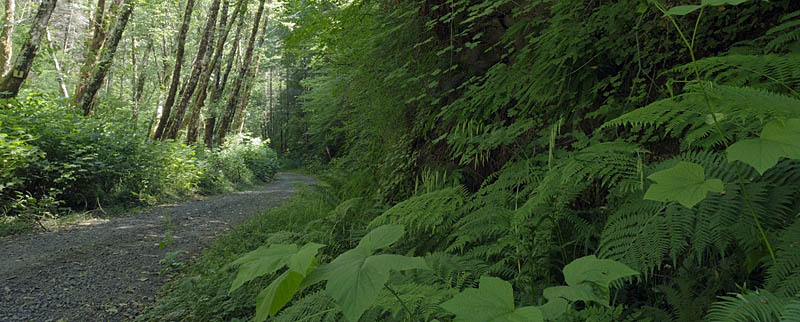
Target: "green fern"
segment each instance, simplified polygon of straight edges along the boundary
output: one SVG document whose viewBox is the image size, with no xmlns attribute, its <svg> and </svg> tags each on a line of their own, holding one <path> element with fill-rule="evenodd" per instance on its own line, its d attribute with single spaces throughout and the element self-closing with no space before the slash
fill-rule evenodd
<svg viewBox="0 0 800 322">
<path fill-rule="evenodd" d="M 795 11 L 784 16 L 781 20 L 781 24 L 772 28 L 766 33 L 765 38 L 770 39 L 766 47 L 769 52 L 783 52 L 797 47 L 800 42 L 800 11 Z"/>
<path fill-rule="evenodd" d="M 683 137 L 681 144 L 684 150 L 694 147 L 708 148 L 717 147 L 722 144 L 722 138 L 715 129 L 712 117 L 707 111 L 705 96 L 698 86 L 688 86 L 688 92 L 672 98 L 663 99 L 623 115 L 604 124 L 600 129 L 628 126 L 632 132 L 641 132 L 642 140 L 646 142 L 656 142 L 666 137 Z M 789 118 L 800 115 L 800 100 L 784 95 L 750 87 L 738 87 L 723 85 L 706 86 L 706 91 L 712 104 L 716 107 L 716 116 L 725 133 L 731 136 L 750 136 L 759 132 L 768 121 L 779 118 Z"/>
<path fill-rule="evenodd" d="M 324 291 L 320 291 L 315 293 L 305 296 L 298 300 L 278 314 L 272 321 L 277 322 L 338 322 L 343 320 L 342 314 L 331 297 Z"/>
<path fill-rule="evenodd" d="M 800 293 L 800 218 L 790 226 L 780 233 L 780 244 L 778 244 L 776 253 L 777 263 L 768 270 L 767 288 L 771 290 L 776 294 L 783 296 L 792 296 Z"/>
<path fill-rule="evenodd" d="M 706 318 L 706 321 L 713 322 L 767 322 L 778 321 L 784 306 L 788 303 L 786 300 L 770 293 L 762 290 L 720 297 L 721 300 L 712 305 Z"/>
<path fill-rule="evenodd" d="M 730 55 L 711 57 L 699 60 L 695 64 L 705 79 L 711 80 L 718 84 L 741 87 L 746 86 L 758 87 L 781 93 L 790 93 L 796 97 L 800 95 L 795 89 L 800 86 L 800 54 L 792 53 L 784 55 Z M 687 75 L 693 71 L 694 64 L 685 64 L 672 69 L 666 72 Z"/>
</svg>

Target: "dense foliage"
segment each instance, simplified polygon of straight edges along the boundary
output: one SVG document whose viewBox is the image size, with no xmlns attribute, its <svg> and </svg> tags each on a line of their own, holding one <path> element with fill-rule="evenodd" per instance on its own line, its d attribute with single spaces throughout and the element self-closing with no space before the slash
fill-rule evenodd
<svg viewBox="0 0 800 322">
<path fill-rule="evenodd" d="M 710 1 L 436 0 L 411 1 L 288 1 L 281 16 L 296 27 L 283 41 L 283 64 L 294 71 L 288 79 L 286 113 L 272 142 L 279 153 L 332 169 L 318 195 L 299 200 L 324 200 L 323 204 L 300 201 L 260 220 L 270 221 L 280 214 L 313 212 L 318 218 L 304 225 L 281 225 L 259 233 L 249 246 L 234 249 L 217 265 L 208 257 L 172 288 L 152 319 L 222 320 L 255 318 L 279 321 L 404 321 L 409 320 L 478 321 L 489 311 L 502 321 L 795 321 L 800 315 L 800 253 L 797 248 L 800 220 L 800 54 L 800 4 L 795 1 Z M 376 284 L 354 286 L 340 280 L 343 264 L 368 262 L 372 256 L 385 256 L 360 277 Z M 598 273 L 577 277 L 574 264 Z M 247 263 L 268 261 L 255 273 Z M 401 233 L 386 233 L 386 227 L 402 227 Z M 187 299 L 193 291 L 200 295 L 200 302 Z M 381 247 L 363 247 L 378 238 Z M 191 282 L 201 288 L 179 288 Z M 245 276 L 249 283 L 231 283 Z"/>
<path fill-rule="evenodd" d="M 151 204 L 160 200 L 202 193 L 215 193 L 232 190 L 236 185 L 270 181 L 278 169 L 276 154 L 261 141 L 242 136 L 230 140 L 218 150 L 207 151 L 201 147 L 192 147 L 170 142 L 151 142 L 139 136 L 128 128 L 77 115 L 67 111 L 61 106 L 41 97 L 30 97 L 23 101 L 9 101 L 10 109 L 0 109 L 0 157 L 2 164 L 0 172 L 0 216 L 5 234 L 13 227 L 21 227 L 34 221 L 64 215 L 73 210 L 88 210 L 111 205 Z"/>
</svg>

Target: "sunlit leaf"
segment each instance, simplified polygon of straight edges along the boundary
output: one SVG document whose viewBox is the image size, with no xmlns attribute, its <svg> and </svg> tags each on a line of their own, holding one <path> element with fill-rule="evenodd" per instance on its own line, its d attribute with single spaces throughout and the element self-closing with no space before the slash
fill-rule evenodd
<svg viewBox="0 0 800 322">
<path fill-rule="evenodd" d="M 686 207 L 690 208 L 706 198 L 708 192 L 722 192 L 724 188 L 722 180 L 716 179 L 705 179 L 704 168 L 700 165 L 693 163 L 682 161 L 672 168 L 654 173 L 647 178 L 656 182 L 651 186 L 644 195 L 644 199 L 667 202 L 668 201 L 676 201 Z"/>
<path fill-rule="evenodd" d="M 465 290 L 440 306 L 456 316 L 455 322 L 483 322 L 487 321 L 500 322 L 529 322 L 544 321 L 543 314 L 540 308 L 531 306 L 515 309 L 512 284 L 495 277 L 483 276 L 480 280 L 478 288 Z"/>
<path fill-rule="evenodd" d="M 741 161 L 755 168 L 758 172 L 762 174 L 777 164 L 781 158 L 800 159 L 800 119 L 791 119 L 784 121 L 778 120 L 768 123 L 763 130 L 760 138 L 744 140 L 731 145 L 727 150 L 729 161 Z"/>
</svg>

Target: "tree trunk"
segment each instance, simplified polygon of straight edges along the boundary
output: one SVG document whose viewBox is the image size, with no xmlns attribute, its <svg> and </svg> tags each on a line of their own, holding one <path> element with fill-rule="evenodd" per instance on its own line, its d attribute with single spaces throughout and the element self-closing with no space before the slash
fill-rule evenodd
<svg viewBox="0 0 800 322">
<path fill-rule="evenodd" d="M 147 73 L 146 68 L 151 53 L 154 45 L 152 38 L 149 38 L 147 47 L 140 68 L 135 66 L 135 70 L 139 73 L 136 75 L 133 94 L 133 116 L 132 114 L 133 129 L 135 132 L 137 125 L 138 121 L 139 109 L 139 104 L 142 98 Z M 133 56 L 135 59 L 135 51 Z M 135 60 L 133 64 L 136 64 Z"/>
<path fill-rule="evenodd" d="M 48 48 L 51 54 L 54 65 L 62 94 L 65 99 L 69 99 L 69 94 L 66 85 L 62 70 L 56 54 L 55 49 L 52 42 L 51 35 L 49 29 L 45 30 Z"/>
<path fill-rule="evenodd" d="M 0 98 L 11 98 L 16 97 L 22 84 L 27 77 L 47 26 L 53 11 L 58 0 L 50 0 L 48 1 L 43 1 L 39 6 L 31 27 L 28 32 L 27 40 L 23 45 L 19 54 L 14 60 L 15 62 L 10 73 L 0 80 Z"/>
<path fill-rule="evenodd" d="M 204 106 L 208 90 L 211 75 L 214 70 L 218 70 L 219 60 L 222 54 L 226 40 L 230 30 L 227 26 L 227 13 L 229 4 L 229 0 L 226 0 L 223 6 L 220 24 L 218 29 L 222 33 L 220 39 L 218 39 L 216 48 L 214 51 L 212 59 L 201 77 L 193 104 L 190 118 L 188 122 L 186 144 L 192 144 L 197 140 L 200 117 L 200 114 Z M 243 11 L 243 7 L 246 2 L 242 0 L 239 5 L 236 7 L 231 19 L 231 25 L 235 22 L 239 13 Z"/>
<path fill-rule="evenodd" d="M 260 0 L 259 8 L 256 15 L 253 28 L 250 34 L 248 46 L 246 50 L 244 59 L 235 82 L 230 96 L 229 97 L 217 137 L 217 144 L 221 146 L 233 120 L 237 99 L 241 92 L 244 79 L 247 75 L 248 70 L 249 70 L 256 42 L 256 37 L 259 30 L 259 25 L 264 9 L 265 0 Z"/>
<path fill-rule="evenodd" d="M 208 13 L 208 18 L 205 25 L 203 35 L 200 41 L 193 68 L 190 77 L 189 82 L 184 89 L 182 97 L 173 114 L 169 119 L 164 137 L 168 139 L 177 139 L 178 134 L 183 124 L 185 114 L 188 106 L 200 81 L 201 74 L 206 75 L 205 70 L 210 69 L 208 64 L 211 59 L 207 53 L 210 43 L 213 43 L 213 37 L 216 24 L 216 20 L 220 6 L 220 0 L 213 0 Z M 198 93 L 204 91 L 206 81 L 204 81 Z"/>
<path fill-rule="evenodd" d="M 83 64 L 80 69 L 79 76 L 74 93 L 74 102 L 76 105 L 80 104 L 85 93 L 87 83 L 92 74 L 92 70 L 100 51 L 103 46 L 106 37 L 105 10 L 105 0 L 98 0 L 93 16 L 90 22 L 90 27 L 92 30 L 92 38 L 88 40 Z"/>
<path fill-rule="evenodd" d="M 94 69 L 92 77 L 86 88 L 86 91 L 81 101 L 80 105 L 83 111 L 84 115 L 90 115 L 91 111 L 92 103 L 97 92 L 113 62 L 114 55 L 120 40 L 133 10 L 136 0 L 124 0 L 125 2 L 121 4 L 121 11 L 116 22 L 114 29 L 101 53 L 100 59 Z"/>
<path fill-rule="evenodd" d="M 5 0 L 5 16 L 2 22 L 2 30 L 0 30 L 0 77 L 4 77 L 11 71 L 11 63 L 13 55 L 13 39 L 12 37 L 14 28 L 16 23 L 15 20 L 16 5 L 15 0 Z"/>
<path fill-rule="evenodd" d="M 180 74 L 184 58 L 184 51 L 186 36 L 190 23 L 195 0 L 187 0 L 183 21 L 177 39 L 177 48 L 175 56 L 175 64 L 172 75 L 171 83 L 168 91 L 166 100 L 162 108 L 162 113 L 154 134 L 154 139 L 161 139 L 170 116 L 172 106 L 174 102 L 180 82 Z"/>
<path fill-rule="evenodd" d="M 221 67 L 221 63 L 217 67 L 215 78 L 215 85 L 209 99 L 209 104 L 211 108 L 211 117 L 214 118 L 214 123 L 215 127 L 212 127 L 210 132 L 206 131 L 205 135 L 209 135 L 212 137 L 204 137 L 204 141 L 209 143 L 206 144 L 210 149 L 213 145 L 213 137 L 221 122 L 215 122 L 218 120 L 217 103 L 222 95 L 227 83 L 228 76 L 231 71 L 238 52 L 243 26 L 246 19 L 245 11 L 240 11 L 241 16 L 238 23 L 236 32 L 231 49 L 228 55 L 227 65 L 224 74 L 220 78 Z"/>
<path fill-rule="evenodd" d="M 265 21 L 262 28 L 261 35 L 257 44 L 258 49 L 256 63 L 251 67 L 246 79 L 245 80 L 245 85 L 243 93 L 243 97 L 239 99 L 239 103 L 235 112 L 235 119 L 233 128 L 237 130 L 240 135 L 243 131 L 244 123 L 244 119 L 251 94 L 253 85 L 260 69 L 261 61 L 263 54 L 262 48 L 266 40 L 266 36 L 268 23 Z"/>
<path fill-rule="evenodd" d="M 209 148 L 212 148 L 213 140 L 213 135 L 216 123 L 216 118 L 217 117 L 213 116 L 206 119 L 205 131 L 204 136 L 204 141 L 205 145 Z"/>
</svg>

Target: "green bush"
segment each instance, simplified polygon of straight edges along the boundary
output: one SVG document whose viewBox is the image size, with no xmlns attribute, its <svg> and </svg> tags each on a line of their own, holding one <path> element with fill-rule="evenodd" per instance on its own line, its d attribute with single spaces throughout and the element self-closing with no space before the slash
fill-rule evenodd
<svg viewBox="0 0 800 322">
<path fill-rule="evenodd" d="M 7 217 L 18 217 L 28 213 L 34 219 L 46 216 L 54 216 L 69 209 L 88 209 L 107 204 L 150 204 L 162 199 L 201 193 L 214 193 L 232 189 L 232 183 L 252 184 L 258 180 L 264 182 L 271 180 L 277 170 L 276 156 L 272 150 L 250 138 L 238 137 L 215 152 L 172 142 L 151 142 L 125 127 L 77 115 L 45 98 L 30 97 L 22 101 L 8 101 L 9 108 L 0 111 L 0 215 Z"/>
</svg>

